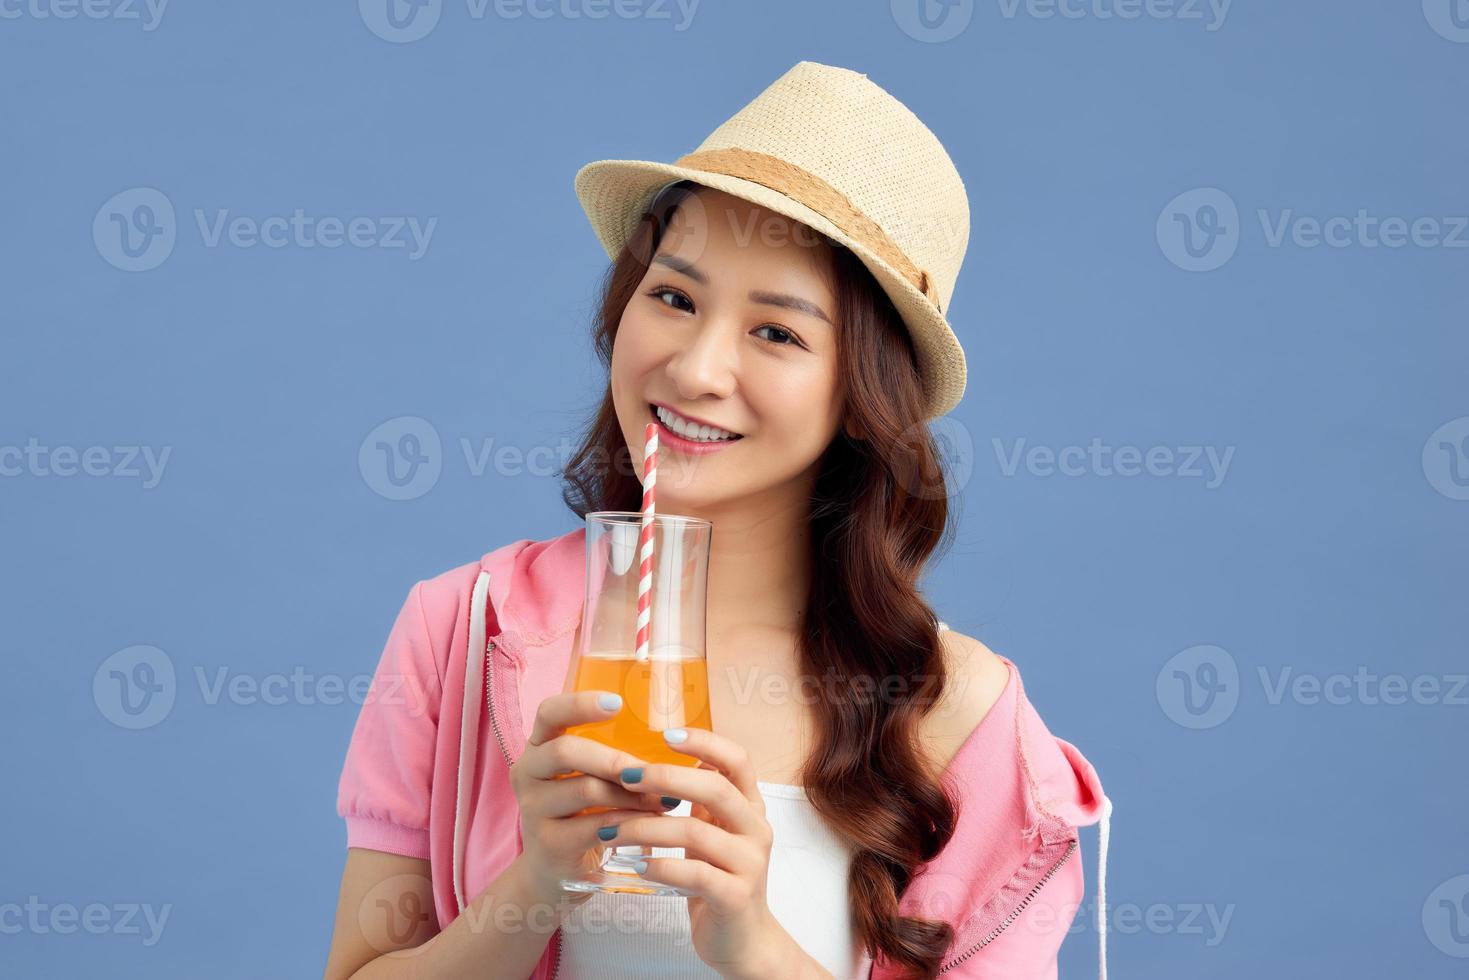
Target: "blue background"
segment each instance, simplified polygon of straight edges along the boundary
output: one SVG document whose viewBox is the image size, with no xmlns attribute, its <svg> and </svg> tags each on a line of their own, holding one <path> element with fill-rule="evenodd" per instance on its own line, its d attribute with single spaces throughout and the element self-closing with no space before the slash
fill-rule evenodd
<svg viewBox="0 0 1469 980">
<path fill-rule="evenodd" d="M 333 801 L 357 704 L 207 698 L 196 678 L 369 675 L 409 586 L 519 537 L 545 538 L 575 527 L 552 473 L 471 468 L 460 440 L 529 449 L 570 439 L 601 388 L 587 334 L 605 259 L 571 190 L 575 169 L 594 158 L 675 159 L 800 59 L 862 70 L 920 115 L 949 149 L 970 191 L 974 231 L 950 315 L 970 359 L 967 397 L 940 425 L 955 451 L 959 539 L 926 583 L 940 617 L 1017 661 L 1048 724 L 1095 763 L 1116 806 L 1108 899 L 1136 913 L 1112 922 L 1114 977 L 1464 976 L 1469 905 L 1454 913 L 1430 895 L 1462 900 L 1469 861 L 1466 701 L 1388 705 L 1354 688 L 1341 705 L 1270 694 L 1280 675 L 1387 674 L 1445 679 L 1467 671 L 1464 610 L 1469 576 L 1469 443 L 1464 248 L 1272 245 L 1257 213 L 1451 219 L 1469 213 L 1469 47 L 1442 5 L 1236 1 L 1226 15 L 1105 17 L 1112 0 L 1073 0 L 1074 19 L 996 0 L 964 5 L 926 35 L 908 2 L 702 2 L 681 31 L 681 16 L 507 18 L 448 1 L 431 33 L 405 44 L 376 35 L 353 3 L 170 4 L 151 31 L 140 20 L 39 17 L 33 0 L 0 18 L 0 446 L 170 448 L 162 478 L 65 475 L 27 463 L 0 477 L 4 783 L 0 903 L 171 905 L 162 936 L 0 931 L 0 974 L 29 977 L 319 976 L 328 946 L 346 838 Z M 288 217 L 296 207 L 311 216 L 438 219 L 425 255 L 389 248 L 205 245 L 193 213 Z M 1055 449 L 1102 444 L 1233 451 L 1224 479 L 1003 465 L 1016 443 Z M 133 188 L 156 188 L 176 210 L 174 249 L 151 271 L 125 272 L 91 231 L 106 201 Z M 92 683 L 111 655 L 140 643 L 160 649 L 177 673 L 175 704 L 159 723 L 129 731 Z M 438 481 L 413 499 L 391 500 L 358 451 L 376 426 L 422 417 L 441 439 Z M 1214 187 L 1238 208 L 1233 255 L 1212 271 L 1185 271 L 1165 228 L 1209 221 L 1197 207 L 1165 213 L 1172 199 Z M 1089 901 L 1060 958 L 1063 978 L 1095 975 L 1095 827 L 1083 831 Z M 1170 661 L 1195 685 L 1222 667 L 1232 711 L 1204 715 Z M 1202 916 L 1180 929 L 1193 907 L 1231 916 L 1221 935 Z"/>
</svg>

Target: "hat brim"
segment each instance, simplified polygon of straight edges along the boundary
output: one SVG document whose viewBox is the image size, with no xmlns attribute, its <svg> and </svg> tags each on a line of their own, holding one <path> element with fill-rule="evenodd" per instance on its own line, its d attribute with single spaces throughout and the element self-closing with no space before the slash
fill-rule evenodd
<svg viewBox="0 0 1469 980">
<path fill-rule="evenodd" d="M 929 418 L 945 415 L 961 400 L 966 387 L 967 367 L 964 352 L 943 314 L 904 276 L 859 241 L 854 240 L 819 213 L 780 192 L 745 179 L 652 161 L 600 160 L 585 165 L 575 174 L 575 192 L 608 256 L 615 260 L 657 190 L 673 181 L 687 179 L 740 198 L 800 222 L 848 247 L 871 273 L 904 320 L 913 342 Z"/>
</svg>

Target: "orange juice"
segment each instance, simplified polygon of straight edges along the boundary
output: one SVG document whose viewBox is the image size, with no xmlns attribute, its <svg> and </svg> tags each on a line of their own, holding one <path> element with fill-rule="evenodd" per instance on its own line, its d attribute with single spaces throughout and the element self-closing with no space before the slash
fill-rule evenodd
<svg viewBox="0 0 1469 980">
<path fill-rule="evenodd" d="M 677 751 L 665 742 L 661 732 L 670 727 L 711 728 L 706 661 L 702 656 L 657 655 L 638 661 L 632 651 L 591 652 L 579 658 L 574 686 L 575 691 L 602 690 L 619 693 L 624 705 L 612 719 L 567 727 L 567 734 L 579 735 L 628 752 L 647 762 L 697 766 L 700 759 Z M 611 807 L 596 806 L 583 809 L 582 813 L 607 812 Z"/>
</svg>

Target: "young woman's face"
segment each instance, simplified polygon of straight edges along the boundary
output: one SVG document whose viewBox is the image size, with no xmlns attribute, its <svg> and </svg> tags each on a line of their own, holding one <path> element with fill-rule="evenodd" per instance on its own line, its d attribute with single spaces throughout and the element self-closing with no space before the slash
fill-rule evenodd
<svg viewBox="0 0 1469 980">
<path fill-rule="evenodd" d="M 751 497 L 772 508 L 808 499 L 816 463 L 840 427 L 842 391 L 837 368 L 836 298 L 828 281 L 830 258 L 813 230 L 766 209 L 712 189 L 702 188 L 683 199 L 620 322 L 613 349 L 611 383 L 615 409 L 635 466 L 642 467 L 645 424 L 656 419 L 653 404 L 741 436 L 704 453 L 680 443 L 666 427 L 659 430 L 657 494 L 661 511 L 692 514 Z"/>
</svg>

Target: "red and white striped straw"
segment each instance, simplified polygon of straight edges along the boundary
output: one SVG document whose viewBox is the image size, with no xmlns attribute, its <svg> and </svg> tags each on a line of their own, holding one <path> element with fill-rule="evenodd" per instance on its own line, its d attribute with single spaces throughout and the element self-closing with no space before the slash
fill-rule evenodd
<svg viewBox="0 0 1469 980">
<path fill-rule="evenodd" d="M 642 518 L 640 533 L 640 578 L 637 605 L 638 610 L 635 657 L 639 661 L 649 659 L 649 627 L 651 615 L 650 605 L 654 555 L 654 531 L 657 441 L 658 427 L 656 422 L 648 422 L 645 428 L 645 439 Z"/>
</svg>

